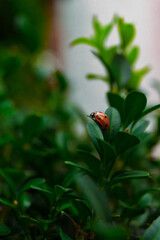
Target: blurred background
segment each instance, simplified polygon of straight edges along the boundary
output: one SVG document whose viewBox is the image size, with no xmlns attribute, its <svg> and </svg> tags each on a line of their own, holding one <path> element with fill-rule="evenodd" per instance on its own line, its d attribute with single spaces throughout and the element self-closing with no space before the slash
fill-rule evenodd
<svg viewBox="0 0 160 240">
<path fill-rule="evenodd" d="M 149 104 L 155 104 L 160 101 L 158 93 L 160 89 L 158 78 L 160 78 L 159 60 L 160 56 L 159 51 L 159 41 L 160 35 L 158 31 L 159 10 L 160 4 L 158 0 L 152 2 L 148 0 L 129 0 L 116 0 L 112 1 L 108 0 L 101 0 L 100 4 L 97 0 L 64 0 L 48 0 L 44 1 L 40 0 L 24 0 L 23 2 L 19 0 L 14 1 L 10 0 L 0 0 L 0 17 L 1 21 L 0 44 L 0 62 L 1 66 L 0 75 L 0 90 L 2 95 L 6 94 L 13 99 L 17 106 L 23 108 L 24 111 L 31 109 L 35 111 L 47 111 L 52 109 L 52 94 L 56 86 L 52 73 L 56 70 L 60 70 L 64 72 L 67 77 L 70 84 L 70 88 L 69 99 L 80 107 L 86 114 L 97 110 L 104 111 L 107 105 L 105 97 L 107 86 L 105 83 L 97 81 L 90 82 L 85 79 L 86 74 L 91 72 L 98 73 L 103 73 L 104 69 L 97 60 L 92 56 L 90 47 L 81 45 L 74 48 L 69 47 L 70 42 L 79 37 L 84 36 L 89 37 L 92 33 L 92 18 L 95 14 L 101 22 L 105 24 L 111 20 L 115 14 L 124 17 L 125 21 L 134 23 L 136 27 L 137 32 L 135 44 L 139 45 L 141 50 L 139 60 L 137 65 L 137 69 L 145 65 L 151 66 L 151 71 L 143 81 L 141 87 L 147 94 L 149 98 Z M 118 36 L 115 29 L 109 41 L 111 45 L 118 42 Z M 50 101 L 46 100 L 50 95 Z"/>
</svg>

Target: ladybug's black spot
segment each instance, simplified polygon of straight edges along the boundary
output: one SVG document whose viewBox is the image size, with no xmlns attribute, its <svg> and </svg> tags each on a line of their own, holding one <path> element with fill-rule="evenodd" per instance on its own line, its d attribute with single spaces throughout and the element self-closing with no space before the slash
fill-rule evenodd
<svg viewBox="0 0 160 240">
<path fill-rule="evenodd" d="M 104 117 L 107 118 L 107 116 Z"/>
<path fill-rule="evenodd" d="M 105 128 L 106 127 L 109 125 L 105 124 Z"/>
<path fill-rule="evenodd" d="M 98 119 L 100 120 L 102 118 L 99 117 Z"/>
</svg>

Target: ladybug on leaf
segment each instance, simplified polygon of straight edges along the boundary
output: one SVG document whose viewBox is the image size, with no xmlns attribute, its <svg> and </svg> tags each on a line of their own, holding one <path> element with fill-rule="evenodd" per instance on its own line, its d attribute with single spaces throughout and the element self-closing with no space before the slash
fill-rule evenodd
<svg viewBox="0 0 160 240">
<path fill-rule="evenodd" d="M 109 117 L 105 114 L 101 112 L 92 112 L 90 115 L 91 118 L 97 123 L 98 123 L 98 124 L 102 129 L 106 131 L 108 130 L 110 126 L 110 122 Z"/>
</svg>

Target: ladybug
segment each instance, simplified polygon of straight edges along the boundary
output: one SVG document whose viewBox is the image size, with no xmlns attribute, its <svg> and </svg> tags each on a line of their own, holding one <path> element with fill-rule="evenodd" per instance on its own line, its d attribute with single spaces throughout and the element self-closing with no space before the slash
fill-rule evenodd
<svg viewBox="0 0 160 240">
<path fill-rule="evenodd" d="M 110 126 L 110 122 L 109 117 L 105 114 L 101 112 L 92 112 L 90 115 L 94 121 L 98 123 L 101 128 L 107 131 L 108 130 Z"/>
</svg>

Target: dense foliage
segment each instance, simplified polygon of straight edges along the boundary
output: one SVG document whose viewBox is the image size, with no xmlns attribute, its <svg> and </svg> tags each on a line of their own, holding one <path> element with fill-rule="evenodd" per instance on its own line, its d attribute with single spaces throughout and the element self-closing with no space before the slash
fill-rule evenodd
<svg viewBox="0 0 160 240">
<path fill-rule="evenodd" d="M 0 113 L 0 151 L 1 155 L 0 168 L 0 214 L 1 218 L 0 227 L 0 233 L 1 239 L 21 239 L 72 240 L 103 239 L 113 240 L 128 239 L 159 240 L 160 236 L 159 224 L 160 224 L 159 180 L 160 167 L 158 159 L 154 159 L 152 153 L 159 140 L 160 125 L 159 116 L 155 115 L 157 125 L 151 133 L 146 131 L 149 122 L 145 117 L 160 107 L 160 104 L 155 106 L 148 106 L 145 94 L 138 89 L 142 79 L 149 70 L 147 66 L 139 70 L 135 69 L 135 64 L 139 54 L 139 47 L 132 45 L 135 34 L 134 24 L 125 23 L 123 19 L 116 16 L 109 24 L 102 26 L 97 18 L 93 18 L 94 35 L 89 38 L 80 38 L 73 41 L 70 45 L 87 44 L 93 48 L 92 52 L 104 66 L 106 75 L 88 74 L 87 79 L 96 79 L 105 81 L 110 88 L 106 95 L 109 106 L 104 112 L 110 117 L 110 130 L 105 131 L 89 118 L 85 134 L 79 134 L 78 125 L 86 126 L 86 118 L 77 107 L 69 102 L 68 92 L 69 88 L 67 79 L 61 71 L 52 72 L 42 71 L 35 63 L 44 49 L 43 30 L 47 21 L 44 16 L 44 3 L 38 4 L 36 0 L 32 1 L 15 1 L 0 1 L 0 7 L 3 25 L 0 38 Z M 120 41 L 117 46 L 107 46 L 107 40 L 112 32 L 113 28 L 117 28 Z M 3 11 L 4 7 L 10 12 L 9 16 Z M 33 15 L 35 6 L 39 6 Z"/>
</svg>

